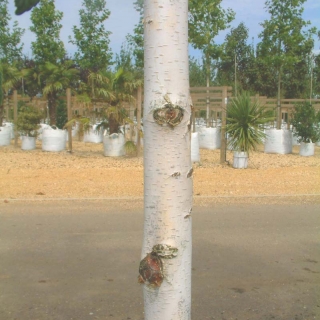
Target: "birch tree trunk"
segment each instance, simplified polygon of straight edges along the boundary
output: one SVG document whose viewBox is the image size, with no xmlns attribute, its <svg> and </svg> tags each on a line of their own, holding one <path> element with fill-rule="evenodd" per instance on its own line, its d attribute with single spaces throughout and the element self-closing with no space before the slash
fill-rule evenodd
<svg viewBox="0 0 320 320">
<path fill-rule="evenodd" d="M 192 196 L 192 169 L 190 145 L 191 125 L 191 112 L 189 96 L 188 55 L 188 0 L 145 0 L 144 15 L 145 41 L 144 120 L 144 235 L 142 253 L 139 271 L 139 279 L 143 284 L 145 310 L 145 320 L 164 320 L 191 319 L 191 253 L 192 249 L 191 226 Z"/>
</svg>

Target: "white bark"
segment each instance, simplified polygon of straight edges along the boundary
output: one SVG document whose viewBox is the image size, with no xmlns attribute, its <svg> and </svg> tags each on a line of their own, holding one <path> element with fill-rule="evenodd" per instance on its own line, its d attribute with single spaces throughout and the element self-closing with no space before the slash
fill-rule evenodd
<svg viewBox="0 0 320 320">
<path fill-rule="evenodd" d="M 192 168 L 190 146 L 190 127 L 191 109 L 189 103 L 188 46 L 188 0 L 145 0 L 144 16 L 145 32 L 145 55 L 144 136 L 144 211 L 145 215 L 144 238 L 141 259 L 151 252 L 154 245 L 163 244 L 179 249 L 177 256 L 170 259 L 162 259 L 164 279 L 160 287 L 153 287 L 144 283 L 145 320 L 164 320 L 191 319 L 191 252 L 192 248 L 191 237 L 192 183 Z M 175 125 L 157 123 L 154 118 L 154 111 L 167 105 L 178 106 L 183 109 L 183 116 L 181 122 Z"/>
</svg>

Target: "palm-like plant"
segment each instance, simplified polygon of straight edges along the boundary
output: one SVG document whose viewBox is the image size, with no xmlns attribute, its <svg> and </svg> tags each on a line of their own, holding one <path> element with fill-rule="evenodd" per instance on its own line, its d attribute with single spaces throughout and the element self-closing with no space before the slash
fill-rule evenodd
<svg viewBox="0 0 320 320">
<path fill-rule="evenodd" d="M 124 103 L 129 102 L 129 103 L 134 101 L 133 93 L 134 89 L 140 85 L 140 81 L 137 81 L 134 77 L 133 72 L 127 71 L 120 67 L 116 72 L 110 75 L 110 89 L 113 93 L 114 98 L 110 100 L 109 105 L 105 110 L 105 114 L 108 121 L 109 131 L 110 134 L 114 133 L 118 133 L 120 126 L 126 122 L 131 122 L 127 115 L 126 109 L 124 107 Z"/>
<path fill-rule="evenodd" d="M 2 84 L 3 78 L 2 67 L 0 64 L 0 127 L 2 126 L 3 116 L 3 108 L 4 110 L 3 103 L 3 95 Z"/>
<path fill-rule="evenodd" d="M 227 119 L 226 132 L 229 137 L 228 145 L 232 150 L 240 152 L 245 152 L 249 153 L 251 151 L 256 150 L 258 145 L 263 142 L 263 141 L 266 136 L 263 128 L 266 123 L 273 121 L 272 111 L 268 110 L 257 102 L 259 101 L 252 101 L 248 93 L 244 93 L 232 99 L 230 104 L 227 109 Z"/>
<path fill-rule="evenodd" d="M 21 74 L 20 70 L 13 65 L 11 65 L 7 63 L 1 63 L 0 67 L 1 77 L 1 83 L 0 87 L 1 93 L 0 114 L 0 125 L 1 127 L 3 122 L 4 116 L 4 106 L 3 101 L 5 96 L 8 96 L 10 90 L 15 89 L 19 86 L 19 83 L 21 79 Z"/>
<path fill-rule="evenodd" d="M 79 72 L 73 65 L 73 61 L 68 60 L 63 63 L 57 65 L 47 62 L 40 66 L 40 79 L 44 81 L 43 94 L 48 98 L 48 103 L 50 122 L 51 125 L 56 125 L 56 114 L 57 102 L 59 94 L 69 87 L 72 83 L 76 81 L 78 77 Z"/>
</svg>

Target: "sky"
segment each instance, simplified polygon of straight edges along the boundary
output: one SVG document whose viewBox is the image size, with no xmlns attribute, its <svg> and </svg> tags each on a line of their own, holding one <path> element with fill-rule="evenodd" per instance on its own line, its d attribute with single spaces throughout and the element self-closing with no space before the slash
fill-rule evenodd
<svg viewBox="0 0 320 320">
<path fill-rule="evenodd" d="M 106 20 L 105 25 L 106 30 L 111 31 L 110 42 L 111 49 L 115 53 L 119 53 L 122 44 L 125 42 L 127 34 L 132 34 L 134 26 L 139 22 L 139 15 L 135 10 L 133 4 L 134 0 L 106 0 L 107 4 L 107 8 L 111 11 L 110 17 Z M 235 20 L 231 23 L 231 27 L 236 27 L 243 21 L 249 30 L 249 40 L 256 45 L 261 40 L 257 37 L 262 30 L 260 23 L 270 18 L 265 9 L 265 0 L 223 0 L 221 4 L 224 8 L 230 8 L 234 10 L 236 14 Z M 55 0 L 56 8 L 64 14 L 62 22 L 63 27 L 60 36 L 65 45 L 67 51 L 70 56 L 77 50 L 75 46 L 69 43 L 69 36 L 72 36 L 72 27 L 79 24 L 79 12 L 82 2 L 81 0 Z M 14 0 L 9 0 L 9 12 L 13 21 L 17 20 L 20 27 L 25 29 L 25 33 L 22 39 L 24 46 L 24 53 L 29 56 L 33 55 L 30 48 L 31 43 L 35 38 L 33 33 L 29 29 L 31 23 L 30 18 L 30 11 L 20 16 L 15 16 Z M 320 0 L 307 0 L 304 4 L 304 10 L 303 19 L 311 21 L 311 25 L 320 30 Z M 222 43 L 230 29 L 228 29 L 218 35 L 215 39 L 216 43 Z M 198 58 L 201 57 L 201 53 L 190 47 L 189 54 Z M 315 36 L 315 52 L 320 54 L 320 42 Z"/>
</svg>

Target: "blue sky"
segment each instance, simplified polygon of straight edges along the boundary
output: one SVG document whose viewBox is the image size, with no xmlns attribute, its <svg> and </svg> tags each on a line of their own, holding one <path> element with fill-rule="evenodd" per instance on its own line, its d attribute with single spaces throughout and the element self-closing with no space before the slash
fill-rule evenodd
<svg viewBox="0 0 320 320">
<path fill-rule="evenodd" d="M 111 47 L 114 53 L 118 53 L 122 44 L 125 40 L 127 34 L 133 32 L 134 25 L 138 23 L 139 15 L 134 9 L 133 4 L 133 0 L 107 0 L 107 6 L 111 14 L 105 25 L 106 30 L 111 31 L 110 42 Z M 270 17 L 264 8 L 265 0 L 223 0 L 221 5 L 225 8 L 232 8 L 236 13 L 235 19 L 232 23 L 232 27 L 237 27 L 242 21 L 249 29 L 249 37 L 250 41 L 254 38 L 254 44 L 259 42 L 258 34 L 263 30 L 259 24 Z M 64 43 L 68 53 L 72 55 L 75 52 L 76 48 L 68 42 L 68 38 L 72 33 L 72 26 L 79 24 L 79 16 L 78 12 L 81 7 L 82 0 L 55 0 L 56 8 L 64 13 L 62 23 L 61 38 Z M 29 32 L 30 22 L 30 11 L 18 17 L 14 15 L 14 9 L 13 0 L 9 0 L 9 11 L 13 20 L 17 20 L 20 27 L 26 30 L 22 40 L 24 44 L 24 53 L 30 56 L 32 53 L 30 47 L 31 42 L 35 40 L 33 33 Z M 310 20 L 313 26 L 320 30 L 320 0 L 307 0 L 304 5 L 304 10 L 303 19 Z M 228 30 L 218 35 L 215 39 L 217 43 L 222 43 Z M 316 38 L 315 47 L 316 52 L 320 52 L 320 41 Z M 190 55 L 200 57 L 199 52 L 190 48 Z"/>
</svg>

